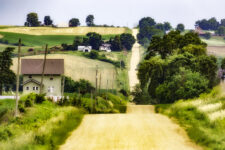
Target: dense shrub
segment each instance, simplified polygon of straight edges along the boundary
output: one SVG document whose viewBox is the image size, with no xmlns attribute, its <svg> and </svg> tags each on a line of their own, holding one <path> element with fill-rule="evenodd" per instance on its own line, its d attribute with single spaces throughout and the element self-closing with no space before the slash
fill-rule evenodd
<svg viewBox="0 0 225 150">
<path fill-rule="evenodd" d="M 35 99 L 35 103 L 39 103 L 40 104 L 45 101 L 45 95 L 43 94 L 37 94 Z"/>
<path fill-rule="evenodd" d="M 91 51 L 88 56 L 92 59 L 97 59 L 99 57 L 99 53 L 96 51 Z"/>
<path fill-rule="evenodd" d="M 25 102 L 25 107 L 31 107 L 32 106 L 32 102 L 31 99 L 27 99 Z"/>
<path fill-rule="evenodd" d="M 196 72 L 194 73 L 190 70 L 185 70 L 184 68 L 180 68 L 180 71 L 175 75 L 171 77 L 171 79 L 158 86 L 156 89 L 156 96 L 161 103 L 171 103 L 179 99 L 185 99 L 192 98 L 196 97 L 207 90 L 208 86 L 208 80 L 200 75 L 200 73 Z"/>
<path fill-rule="evenodd" d="M 20 105 L 19 103 L 18 108 L 21 113 L 24 113 L 25 111 L 25 109 L 23 105 L 21 103 Z"/>
</svg>

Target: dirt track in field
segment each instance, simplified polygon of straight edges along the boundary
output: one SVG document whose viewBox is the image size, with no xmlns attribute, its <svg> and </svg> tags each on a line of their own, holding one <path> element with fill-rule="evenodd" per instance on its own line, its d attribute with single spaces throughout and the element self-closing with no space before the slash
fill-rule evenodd
<svg viewBox="0 0 225 150">
<path fill-rule="evenodd" d="M 190 141 L 187 136 L 183 129 L 169 119 L 165 116 L 158 114 L 154 114 L 154 106 L 143 106 L 129 105 L 126 114 L 108 114 L 86 115 L 78 129 L 72 132 L 70 137 L 67 140 L 65 144 L 60 147 L 60 150 L 197 150 L 201 149 Z"/>
<path fill-rule="evenodd" d="M 225 46 L 208 46 L 207 49 L 208 54 L 218 56 L 220 57 L 224 57 L 225 55 Z"/>
<path fill-rule="evenodd" d="M 137 40 L 132 49 L 132 53 L 130 63 L 130 69 L 128 73 L 129 73 L 129 79 L 130 87 L 130 91 L 132 91 L 135 85 L 139 83 L 139 81 L 137 77 L 137 70 L 136 70 L 140 60 L 140 46 L 137 42 Z M 133 31 L 133 35 L 136 39 L 136 35 L 138 34 L 138 29 L 134 29 L 131 31 Z"/>
</svg>

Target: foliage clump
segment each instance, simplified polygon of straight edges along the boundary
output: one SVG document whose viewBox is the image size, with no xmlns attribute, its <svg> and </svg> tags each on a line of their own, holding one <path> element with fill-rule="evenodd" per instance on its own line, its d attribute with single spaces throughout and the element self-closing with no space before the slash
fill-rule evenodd
<svg viewBox="0 0 225 150">
<path fill-rule="evenodd" d="M 199 96 L 202 93 L 206 92 L 218 83 L 217 72 L 218 69 L 217 64 L 217 59 L 213 56 L 208 56 L 206 53 L 206 44 L 202 42 L 197 34 L 191 32 L 181 35 L 179 31 L 172 31 L 166 35 L 162 37 L 153 37 L 150 45 L 147 51 L 147 54 L 144 61 L 139 65 L 138 73 L 138 77 L 140 81 L 140 88 L 136 88 L 136 91 L 132 94 L 136 95 L 134 99 L 137 103 L 146 102 L 141 94 L 145 94 L 150 99 L 151 103 L 171 103 L 179 99 L 187 99 Z"/>
</svg>

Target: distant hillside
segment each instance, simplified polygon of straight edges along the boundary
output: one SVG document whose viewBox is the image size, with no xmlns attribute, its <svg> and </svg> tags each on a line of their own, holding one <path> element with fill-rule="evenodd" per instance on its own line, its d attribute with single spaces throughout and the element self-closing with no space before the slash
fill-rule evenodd
<svg viewBox="0 0 225 150">
<path fill-rule="evenodd" d="M 72 27 L 62 28 L 44 27 L 8 27 L 2 26 L 4 27 L 0 28 L 0 32 L 7 32 L 24 34 L 35 35 L 85 35 L 90 32 L 94 32 L 98 33 L 102 35 L 120 34 L 124 33 L 131 32 L 131 30 L 127 28 L 118 27 Z"/>
</svg>

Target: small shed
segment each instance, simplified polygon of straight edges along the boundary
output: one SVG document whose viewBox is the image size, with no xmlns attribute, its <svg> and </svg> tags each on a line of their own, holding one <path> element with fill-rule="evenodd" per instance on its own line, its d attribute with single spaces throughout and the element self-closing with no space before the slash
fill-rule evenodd
<svg viewBox="0 0 225 150">
<path fill-rule="evenodd" d="M 92 48 L 92 46 L 78 46 L 78 51 L 87 52 L 91 52 Z"/>
<path fill-rule="evenodd" d="M 111 52 L 111 44 L 109 44 L 105 43 L 101 45 L 99 49 L 101 51 Z"/>
</svg>

